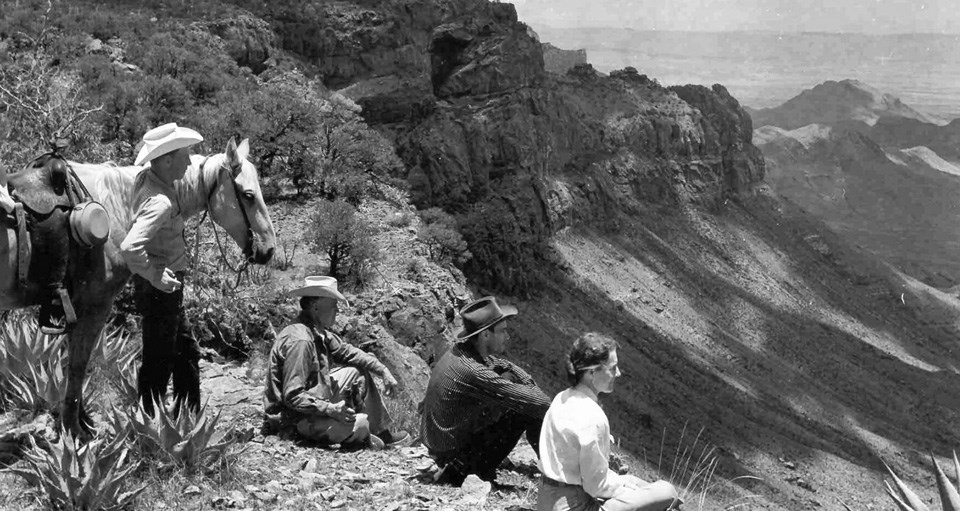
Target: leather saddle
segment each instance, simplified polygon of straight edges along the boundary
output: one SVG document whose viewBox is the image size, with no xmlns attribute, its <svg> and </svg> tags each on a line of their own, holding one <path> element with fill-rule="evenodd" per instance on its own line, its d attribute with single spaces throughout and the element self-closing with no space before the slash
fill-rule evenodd
<svg viewBox="0 0 960 511">
<path fill-rule="evenodd" d="M 21 171 L 6 176 L 6 186 L 15 204 L 15 210 L 11 220 L 16 226 L 18 242 L 18 285 L 32 302 L 41 305 L 39 323 L 44 332 L 52 334 L 62 334 L 72 328 L 76 322 L 76 315 L 69 295 L 67 273 L 71 247 L 69 224 L 69 216 L 71 209 L 85 198 L 86 191 L 70 169 L 66 161 L 54 152 L 40 156 Z"/>
<path fill-rule="evenodd" d="M 11 196 L 29 210 L 37 215 L 48 215 L 57 207 L 70 209 L 81 199 L 70 185 L 70 178 L 67 164 L 61 157 L 51 154 L 47 154 L 38 158 L 22 171 L 7 176 L 7 185 Z"/>
</svg>

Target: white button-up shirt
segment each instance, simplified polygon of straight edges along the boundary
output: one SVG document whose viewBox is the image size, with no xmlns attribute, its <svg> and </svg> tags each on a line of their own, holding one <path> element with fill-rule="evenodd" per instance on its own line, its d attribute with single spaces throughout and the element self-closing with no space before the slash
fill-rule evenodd
<svg viewBox="0 0 960 511">
<path fill-rule="evenodd" d="M 565 390 L 555 396 L 544 419 L 540 435 L 540 456 L 539 467 L 544 476 L 559 482 L 582 486 L 589 495 L 601 499 L 607 499 L 613 496 L 623 483 L 620 476 L 609 468 L 609 459 L 611 438 L 608 419 L 597 401 L 597 397 L 591 390 L 581 387 L 573 387 Z"/>
<path fill-rule="evenodd" d="M 132 207 L 135 212 L 135 219 L 127 235 L 121 245 L 121 253 L 130 270 L 158 287 L 165 267 L 175 272 L 185 270 L 188 265 L 184 235 L 184 223 L 176 190 L 162 181 L 148 167 L 136 177 Z"/>
</svg>

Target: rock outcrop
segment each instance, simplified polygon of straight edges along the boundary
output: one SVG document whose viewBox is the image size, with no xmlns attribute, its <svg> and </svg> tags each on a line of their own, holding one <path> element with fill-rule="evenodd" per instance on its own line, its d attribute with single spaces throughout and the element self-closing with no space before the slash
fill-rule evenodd
<svg viewBox="0 0 960 511">
<path fill-rule="evenodd" d="M 224 42 L 226 52 L 236 61 L 239 66 L 248 67 L 257 75 L 268 68 L 268 60 L 274 53 L 273 48 L 277 47 L 279 41 L 277 36 L 266 21 L 248 14 L 242 14 L 231 18 L 214 21 L 206 24 L 207 30 L 221 38 Z"/>
<path fill-rule="evenodd" d="M 274 20 L 285 49 L 295 51 L 318 68 L 326 84 L 361 104 L 365 120 L 391 137 L 407 167 L 412 199 L 419 208 L 439 206 L 456 216 L 474 257 L 465 270 L 481 284 L 524 293 L 551 259 L 545 243 L 559 229 L 582 222 L 611 222 L 620 211 L 636 211 L 651 207 L 672 207 L 689 202 L 712 205 L 746 192 L 763 177 L 763 160 L 750 142 L 750 118 L 724 88 L 682 87 L 668 90 L 630 67 L 603 77 L 581 62 L 562 76 L 545 71 L 543 48 L 535 32 L 518 20 L 514 5 L 480 0 L 395 0 L 388 2 L 356 1 L 311 3 L 295 18 L 279 16 Z"/>
<path fill-rule="evenodd" d="M 546 71 L 557 74 L 564 74 L 576 66 L 580 65 L 587 64 L 587 54 L 585 49 L 568 50 L 562 49 L 545 42 L 541 46 L 543 54 L 544 66 Z"/>
</svg>

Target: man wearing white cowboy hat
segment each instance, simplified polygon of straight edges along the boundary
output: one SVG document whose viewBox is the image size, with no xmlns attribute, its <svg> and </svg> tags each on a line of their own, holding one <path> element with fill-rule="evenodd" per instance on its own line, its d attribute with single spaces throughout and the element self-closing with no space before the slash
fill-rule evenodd
<svg viewBox="0 0 960 511">
<path fill-rule="evenodd" d="M 184 222 L 174 182 L 182 178 L 190 164 L 190 147 L 202 141 L 202 136 L 194 130 L 169 123 L 150 130 L 143 136 L 143 145 L 135 161 L 135 165 L 148 165 L 135 178 L 132 207 L 136 214 L 132 225 L 121 245 L 122 256 L 134 275 L 135 304 L 142 317 L 143 354 L 138 380 L 138 392 L 145 410 L 152 415 L 155 402 L 162 402 L 172 373 L 175 400 L 177 409 L 185 402 L 192 408 L 198 410 L 200 403 L 199 370 L 199 347 L 182 312 L 183 293 L 182 280 L 188 264 L 184 236 Z"/>
<path fill-rule="evenodd" d="M 437 481 L 460 485 L 467 475 L 476 474 L 483 479 L 492 481 L 496 475 L 496 469 L 524 433 L 531 446 L 539 456 L 539 435 L 544 416 L 551 401 L 526 372 L 498 355 L 504 353 L 509 336 L 504 327 L 504 321 L 518 313 L 516 307 L 498 304 L 495 297 L 485 297 L 465 305 L 460 312 L 464 328 L 457 336 L 457 342 L 440 360 L 433 369 L 422 406 L 421 439 L 441 470 L 435 477 Z"/>
<path fill-rule="evenodd" d="M 381 376 L 387 395 L 395 391 L 398 383 L 388 368 L 374 356 L 350 345 L 329 329 L 335 325 L 339 302 L 348 302 L 338 290 L 336 278 L 323 276 L 305 277 L 303 286 L 292 290 L 288 295 L 300 297 L 301 312 L 298 319 L 281 331 L 271 350 L 264 394 L 266 424 L 281 429 L 294 429 L 305 438 L 324 443 L 380 448 L 401 443 L 410 436 L 405 432 L 391 432 L 389 428 L 391 420 L 372 375 Z"/>
</svg>

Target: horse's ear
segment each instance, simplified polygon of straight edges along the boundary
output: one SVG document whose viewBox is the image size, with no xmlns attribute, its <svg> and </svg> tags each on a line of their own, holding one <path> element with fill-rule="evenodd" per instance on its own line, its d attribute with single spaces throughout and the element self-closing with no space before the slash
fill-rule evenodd
<svg viewBox="0 0 960 511">
<path fill-rule="evenodd" d="M 243 161 L 239 158 L 237 145 L 232 137 L 228 141 L 225 152 L 228 164 L 231 167 L 235 167 L 239 165 Z"/>
<path fill-rule="evenodd" d="M 238 157 L 241 161 L 247 159 L 249 155 L 249 144 L 248 139 L 244 139 L 237 148 L 237 153 Z"/>
</svg>

